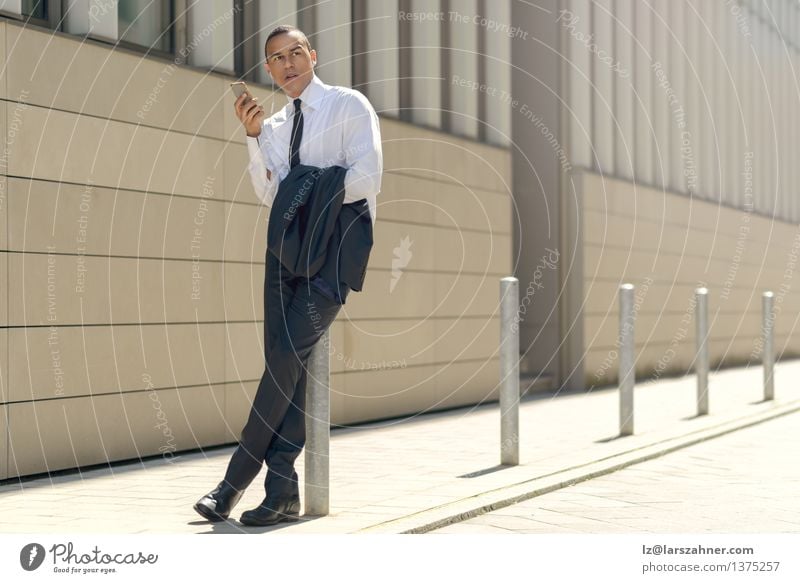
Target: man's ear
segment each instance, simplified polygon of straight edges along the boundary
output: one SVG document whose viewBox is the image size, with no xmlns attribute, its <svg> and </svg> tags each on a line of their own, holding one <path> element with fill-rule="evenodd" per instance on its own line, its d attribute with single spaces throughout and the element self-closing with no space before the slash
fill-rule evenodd
<svg viewBox="0 0 800 583">
<path fill-rule="evenodd" d="M 312 61 L 312 66 L 316 66 L 317 62 L 317 57 L 316 50 L 312 49 L 310 52 L 310 54 Z"/>
</svg>

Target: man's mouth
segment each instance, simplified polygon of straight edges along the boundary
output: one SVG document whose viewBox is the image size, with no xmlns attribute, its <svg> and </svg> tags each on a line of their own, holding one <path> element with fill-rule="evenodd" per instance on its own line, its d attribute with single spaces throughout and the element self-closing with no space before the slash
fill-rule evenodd
<svg viewBox="0 0 800 583">
<path fill-rule="evenodd" d="M 291 73 L 289 74 L 287 74 L 285 78 L 288 79 L 286 80 L 292 79 L 298 76 L 297 74 Z"/>
</svg>

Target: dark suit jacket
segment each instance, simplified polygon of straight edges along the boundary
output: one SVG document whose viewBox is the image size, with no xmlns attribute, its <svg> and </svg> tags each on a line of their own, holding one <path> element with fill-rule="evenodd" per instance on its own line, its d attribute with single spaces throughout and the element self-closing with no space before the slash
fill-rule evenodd
<svg viewBox="0 0 800 583">
<path fill-rule="evenodd" d="M 267 247 L 291 274 L 311 279 L 318 276 L 339 295 L 340 301 L 344 303 L 348 290 L 362 291 L 369 256 L 373 243 L 372 223 L 367 202 L 363 199 L 354 203 L 344 204 L 344 180 L 346 169 L 339 166 L 323 168 L 297 164 L 281 182 L 273 203 L 268 224 Z"/>
</svg>

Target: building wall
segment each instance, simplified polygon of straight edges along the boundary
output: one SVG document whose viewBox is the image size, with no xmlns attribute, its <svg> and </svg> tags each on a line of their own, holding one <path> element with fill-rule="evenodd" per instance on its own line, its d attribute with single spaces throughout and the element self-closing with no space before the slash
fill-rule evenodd
<svg viewBox="0 0 800 583">
<path fill-rule="evenodd" d="M 635 335 L 637 376 L 639 380 L 690 372 L 695 352 L 694 292 L 697 287 L 708 287 L 711 367 L 759 361 L 761 344 L 761 293 L 770 289 L 775 295 L 775 346 L 778 357 L 800 356 L 800 337 L 796 334 L 797 316 L 800 311 L 800 289 L 796 272 L 800 250 L 800 229 L 797 224 L 772 220 L 748 210 L 739 210 L 618 179 L 611 179 L 583 170 L 575 177 L 582 199 L 584 301 L 583 306 L 585 373 L 587 386 L 617 382 L 617 342 L 619 326 L 618 289 L 622 283 L 634 283 L 636 323 Z"/>
<path fill-rule="evenodd" d="M 770 288 L 777 293 L 784 286 L 783 320 L 778 322 L 779 352 L 785 356 L 798 354 L 797 340 L 789 337 L 798 301 L 791 288 L 796 250 L 796 224 L 800 219 L 797 135 L 800 98 L 797 74 L 800 52 L 800 5 L 789 0 L 769 2 L 691 0 L 643 3 L 632 0 L 561 0 L 551 13 L 565 50 L 560 77 L 551 77 L 552 84 L 565 98 L 558 138 L 569 152 L 570 170 L 561 174 L 561 221 L 575 254 L 562 273 L 561 299 L 562 329 L 562 384 L 573 375 L 583 387 L 616 381 L 617 285 L 634 282 L 642 293 L 649 278 L 654 280 L 643 295 L 637 321 L 638 375 L 648 377 L 687 372 L 694 352 L 694 323 L 691 303 L 694 288 L 702 282 L 709 286 L 712 321 L 712 361 L 725 365 L 755 360 L 759 353 L 754 343 L 760 331 L 761 291 Z M 584 277 L 575 279 L 572 266 Z"/>
<path fill-rule="evenodd" d="M 257 202 L 247 173 L 244 135 L 232 109 L 228 76 L 187 67 L 5 20 L 0 21 L 0 51 L 6 64 L 0 79 L 0 130 L 6 137 L 0 204 L 0 314 L 0 479 L 9 477 L 236 442 L 263 368 L 263 267 L 268 209 Z M 477 402 L 493 395 L 497 378 L 498 280 L 511 270 L 510 197 L 508 187 L 509 151 L 382 117 L 385 172 L 365 293 L 353 293 L 331 329 L 332 423 L 345 424 Z M 262 86 L 253 89 L 267 107 L 282 107 L 285 98 Z"/>
</svg>

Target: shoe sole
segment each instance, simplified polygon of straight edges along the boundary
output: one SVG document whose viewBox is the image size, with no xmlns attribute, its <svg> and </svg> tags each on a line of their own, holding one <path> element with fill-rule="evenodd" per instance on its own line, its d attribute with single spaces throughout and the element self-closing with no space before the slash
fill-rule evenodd
<svg viewBox="0 0 800 583">
<path fill-rule="evenodd" d="M 228 516 L 224 516 L 217 513 L 211 510 L 203 505 L 195 504 L 193 507 L 196 512 L 206 519 L 212 522 L 221 522 L 227 520 Z"/>
<path fill-rule="evenodd" d="M 269 526 L 277 524 L 281 522 L 295 522 L 299 521 L 299 513 L 297 514 L 284 514 L 279 518 L 275 520 L 267 522 L 257 521 L 250 519 L 245 518 L 243 519 L 240 518 L 240 523 L 247 526 Z"/>
</svg>

